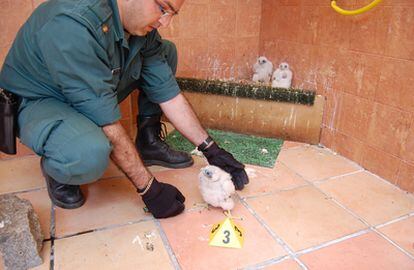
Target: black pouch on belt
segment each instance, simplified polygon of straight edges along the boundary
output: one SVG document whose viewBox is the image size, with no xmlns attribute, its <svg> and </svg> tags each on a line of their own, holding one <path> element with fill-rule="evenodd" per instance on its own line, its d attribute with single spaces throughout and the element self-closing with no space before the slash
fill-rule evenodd
<svg viewBox="0 0 414 270">
<path fill-rule="evenodd" d="M 16 146 L 17 124 L 17 116 L 20 98 L 16 95 L 5 90 L 0 88 L 0 151 L 9 154 L 16 154 Z"/>
</svg>

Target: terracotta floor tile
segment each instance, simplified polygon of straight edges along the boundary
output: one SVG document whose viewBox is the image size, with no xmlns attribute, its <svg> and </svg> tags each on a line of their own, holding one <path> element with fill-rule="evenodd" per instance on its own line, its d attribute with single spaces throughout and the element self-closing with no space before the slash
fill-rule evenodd
<svg viewBox="0 0 414 270">
<path fill-rule="evenodd" d="M 268 266 L 262 269 L 267 270 L 299 270 L 303 269 L 299 266 L 300 265 L 291 259 L 288 259 L 274 265 Z"/>
<path fill-rule="evenodd" d="M 337 200 L 372 225 L 377 225 L 396 218 L 414 211 L 414 197 L 409 195 L 388 183 L 387 183 L 367 172 L 358 173 L 330 180 L 322 183 L 318 185 L 319 188 Z"/>
<path fill-rule="evenodd" d="M 277 161 L 274 169 L 250 165 L 246 166 L 246 171 L 249 177 L 249 184 L 243 190 L 238 192 L 242 197 L 253 196 L 276 191 L 283 189 L 287 189 L 292 188 L 309 184 L 284 165 Z"/>
<path fill-rule="evenodd" d="M 150 217 L 150 215 L 144 213 L 143 209 L 144 205 L 132 184 L 125 178 L 116 178 L 98 181 L 90 185 L 83 186 L 83 190 L 87 198 L 86 202 L 81 208 L 68 210 L 56 207 L 56 236 L 59 237 L 98 228 L 116 224 L 123 224 L 130 221 L 136 221 L 146 217 Z"/>
<path fill-rule="evenodd" d="M 154 166 L 149 166 L 147 167 L 150 172 L 153 173 L 161 171 L 172 170 L 169 168 L 156 165 L 152 165 Z"/>
<path fill-rule="evenodd" d="M 222 221 L 225 217 L 222 212 L 216 209 L 199 211 L 190 211 L 173 218 L 161 220 L 161 224 L 166 234 L 180 265 L 183 270 L 192 269 L 202 270 L 205 269 L 234 269 L 256 264 L 265 260 L 282 256 L 286 254 L 285 252 L 259 223 L 241 203 L 237 203 L 235 209 L 231 212 L 235 216 L 243 216 L 243 221 L 235 220 L 235 223 L 243 228 L 245 237 L 244 246 L 240 249 L 234 249 L 219 247 L 213 247 L 208 245 L 210 230 L 214 224 Z"/>
<path fill-rule="evenodd" d="M 310 270 L 330 269 L 341 270 L 352 270 L 356 269 L 361 270 L 369 270 L 373 269 L 380 270 L 395 270 L 393 269 L 405 270 L 414 269 L 414 260 L 411 259 L 383 238 L 374 233 L 368 233 L 355 238 L 349 239 L 344 241 L 301 256 L 300 258 Z"/>
<path fill-rule="evenodd" d="M 50 233 L 51 211 L 51 202 L 48 195 L 47 190 L 39 190 L 37 191 L 33 191 L 24 193 L 16 194 L 20 198 L 29 200 L 33 206 L 35 211 L 38 216 L 40 220 L 41 228 L 44 235 L 45 239 L 50 239 Z"/>
<path fill-rule="evenodd" d="M 0 194 L 27 190 L 41 187 L 45 187 L 45 182 L 40 169 L 40 158 L 36 156 L 32 156 L 30 157 L 18 158 L 14 159 L 4 160 L 0 160 Z"/>
<path fill-rule="evenodd" d="M 116 165 L 111 161 L 110 164 L 104 174 L 101 178 L 101 179 L 115 177 L 122 177 L 126 175 L 119 169 L 118 169 Z M 151 166 L 149 166 L 147 167 L 149 171 L 153 173 L 156 172 L 160 171 L 171 170 L 171 168 L 164 167 L 155 165 Z"/>
<path fill-rule="evenodd" d="M 193 166 L 195 167 L 199 167 L 206 166 L 209 164 L 205 157 L 203 155 L 202 157 L 198 156 L 192 155 L 194 162 Z"/>
<path fill-rule="evenodd" d="M 290 247 L 296 251 L 311 247 L 355 232 L 365 228 L 364 224 L 359 221 L 326 197 L 314 187 L 307 186 L 260 197 L 248 199 L 247 201 L 272 230 L 286 242 Z"/>
<path fill-rule="evenodd" d="M 50 241 L 48 241 L 43 243 L 43 247 L 41 251 L 41 256 L 43 260 L 43 264 L 33 268 L 30 268 L 30 270 L 46 270 L 50 269 Z M 0 270 L 5 270 L 4 263 L 1 253 L 0 256 Z"/>
<path fill-rule="evenodd" d="M 390 224 L 378 229 L 405 250 L 410 253 L 414 256 L 414 216 L 407 218 L 407 219 Z"/>
<path fill-rule="evenodd" d="M 165 249 L 159 233 L 153 221 L 149 221 L 107 230 L 94 232 L 57 240 L 55 242 L 55 269 L 64 270 L 83 269 L 88 270 L 95 269 L 104 270 L 123 269 L 127 270 L 131 269 L 173 269 L 169 256 Z M 149 250 L 152 245 L 153 250 Z"/>
<path fill-rule="evenodd" d="M 201 166 L 192 166 L 194 167 L 183 169 L 166 170 L 164 171 L 154 172 L 154 175 L 159 181 L 171 184 L 177 187 L 183 194 L 186 198 L 185 204 L 186 210 L 197 207 L 196 203 L 203 203 L 204 201 L 199 190 L 199 184 L 198 175 L 200 171 Z"/>
<path fill-rule="evenodd" d="M 360 170 L 360 167 L 342 157 L 343 156 L 336 155 L 325 149 L 312 146 L 304 146 L 302 147 L 282 150 L 279 155 L 278 160 L 302 176 L 307 180 L 311 181 L 315 181 Z"/>
<path fill-rule="evenodd" d="M 104 178 L 117 177 L 121 177 L 125 176 L 123 172 L 119 169 L 118 169 L 116 165 L 111 161 L 107 169 L 104 174 L 101 178 L 103 179 Z"/>
<path fill-rule="evenodd" d="M 355 164 L 325 149 L 296 142 L 285 142 L 274 168 L 246 165 L 251 184 L 237 194 L 243 197 L 248 197 L 247 202 L 278 236 L 296 251 L 302 250 L 361 230 L 367 227 L 332 201 L 332 197 L 373 225 L 380 224 L 414 211 L 414 196 L 407 194 L 367 172 L 359 172 L 318 183 L 317 187 L 327 193 L 328 197 L 304 180 L 315 181 L 360 170 Z M 236 269 L 250 266 L 286 255 L 286 251 L 279 245 L 249 211 L 238 201 L 232 215 L 243 216 L 244 220 L 235 220 L 245 231 L 245 242 L 242 249 L 228 249 L 208 246 L 209 235 L 212 225 L 224 219 L 221 210 L 212 208 L 208 210 L 195 208 L 195 204 L 203 201 L 198 188 L 198 176 L 200 168 L 208 164 L 204 158 L 194 157 L 195 163 L 192 167 L 184 169 L 172 169 L 155 166 L 149 168 L 159 180 L 177 186 L 186 197 L 186 212 L 176 217 L 160 221 L 182 269 Z M 105 229 L 55 240 L 55 269 L 174 269 L 153 220 L 149 220 L 134 224 Z M 56 234 L 58 238 L 113 225 L 153 218 L 150 214 L 145 214 L 142 209 L 144 205 L 134 188 L 112 162 L 102 178 L 109 178 L 84 187 L 87 197 L 87 203 L 79 209 L 71 210 L 56 209 Z M 414 269 L 414 261 L 376 233 L 368 233 L 300 256 L 301 260 L 311 269 Z M 39 216 L 43 231 L 48 239 L 49 235 L 51 205 L 40 170 L 38 157 L 0 160 L 0 193 L 18 192 L 36 188 L 41 190 L 18 193 L 19 197 L 30 200 Z M 414 256 L 414 216 L 377 229 Z M 302 269 L 293 259 L 287 259 L 279 263 L 265 267 L 264 269 Z M 34 270 L 50 269 L 50 242 L 46 242 L 43 254 L 46 262 Z M 146 233 L 151 233 L 154 252 L 146 249 Z"/>
<path fill-rule="evenodd" d="M 304 146 L 309 146 L 309 145 L 304 143 L 292 141 L 284 141 L 282 148 L 283 149 L 287 149 L 295 147 Z"/>
</svg>

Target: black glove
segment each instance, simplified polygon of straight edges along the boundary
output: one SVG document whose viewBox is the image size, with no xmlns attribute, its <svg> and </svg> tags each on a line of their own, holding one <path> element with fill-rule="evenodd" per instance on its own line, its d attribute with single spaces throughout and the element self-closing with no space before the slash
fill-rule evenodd
<svg viewBox="0 0 414 270">
<path fill-rule="evenodd" d="M 181 213 L 185 208 L 184 204 L 185 198 L 181 192 L 175 187 L 169 184 L 165 183 L 159 182 L 154 178 L 148 190 L 142 196 L 143 201 L 148 209 L 153 215 L 156 218 L 165 218 L 175 216 Z M 143 191 L 139 190 L 137 191 L 140 193 Z"/>
<path fill-rule="evenodd" d="M 232 154 L 221 148 L 214 142 L 210 147 L 201 150 L 208 161 L 210 165 L 216 166 L 222 169 L 228 173 L 232 176 L 232 180 L 235 186 L 236 190 L 242 190 L 245 185 L 249 183 L 248 177 L 244 169 L 245 166 L 234 158 Z"/>
</svg>

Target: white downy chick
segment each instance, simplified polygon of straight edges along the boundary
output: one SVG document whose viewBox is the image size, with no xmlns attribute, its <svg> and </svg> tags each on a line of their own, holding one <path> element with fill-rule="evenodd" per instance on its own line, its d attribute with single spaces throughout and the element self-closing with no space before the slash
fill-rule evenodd
<svg viewBox="0 0 414 270">
<path fill-rule="evenodd" d="M 257 59 L 257 61 L 253 67 L 254 74 L 252 80 L 255 82 L 269 83 L 272 75 L 273 70 L 273 66 L 272 62 L 267 59 L 266 57 L 262 56 Z"/>
<path fill-rule="evenodd" d="M 233 183 L 231 180 L 231 175 L 216 166 L 209 165 L 200 169 L 199 178 L 199 186 L 201 194 L 205 202 L 206 202 L 214 207 L 221 207 L 224 211 L 232 210 L 234 206 L 234 202 L 231 195 L 235 193 L 235 188 Z"/>
<path fill-rule="evenodd" d="M 289 67 L 289 63 L 283 62 L 278 66 L 280 67 L 274 71 L 272 78 L 272 87 L 283 88 L 289 88 L 291 87 L 292 77 L 293 76 L 292 72 Z"/>
</svg>

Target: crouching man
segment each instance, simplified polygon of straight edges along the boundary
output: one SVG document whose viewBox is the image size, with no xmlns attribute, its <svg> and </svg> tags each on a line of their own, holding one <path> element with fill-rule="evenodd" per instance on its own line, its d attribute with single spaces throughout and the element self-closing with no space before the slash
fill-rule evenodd
<svg viewBox="0 0 414 270">
<path fill-rule="evenodd" d="M 177 188 L 169 184 L 157 181 L 145 166 L 156 164 L 172 168 L 183 168 L 193 165 L 193 160 L 188 154 L 171 149 L 163 140 L 160 118 L 163 112 L 176 128 L 205 154 L 210 164 L 215 165 L 230 173 L 237 189 L 241 190 L 248 181 L 244 166 L 216 144 L 202 127 L 191 107 L 180 91 L 175 79 L 177 63 L 177 53 L 174 44 L 161 38 L 157 30 L 161 26 L 168 26 L 183 4 L 184 0 L 50 0 L 40 5 L 21 28 L 7 56 L 0 74 L 0 86 L 20 99 L 18 114 L 18 133 L 21 141 L 41 157 L 41 167 L 46 180 L 50 198 L 55 205 L 68 209 L 78 208 L 86 201 L 79 186 L 98 180 L 103 175 L 110 158 L 124 172 L 135 187 L 149 210 L 157 218 L 164 218 L 176 215 L 183 211 L 185 198 Z M 138 134 L 134 144 L 118 120 L 121 116 L 118 103 L 127 97 L 134 89 L 140 89 L 139 99 Z"/>
</svg>

